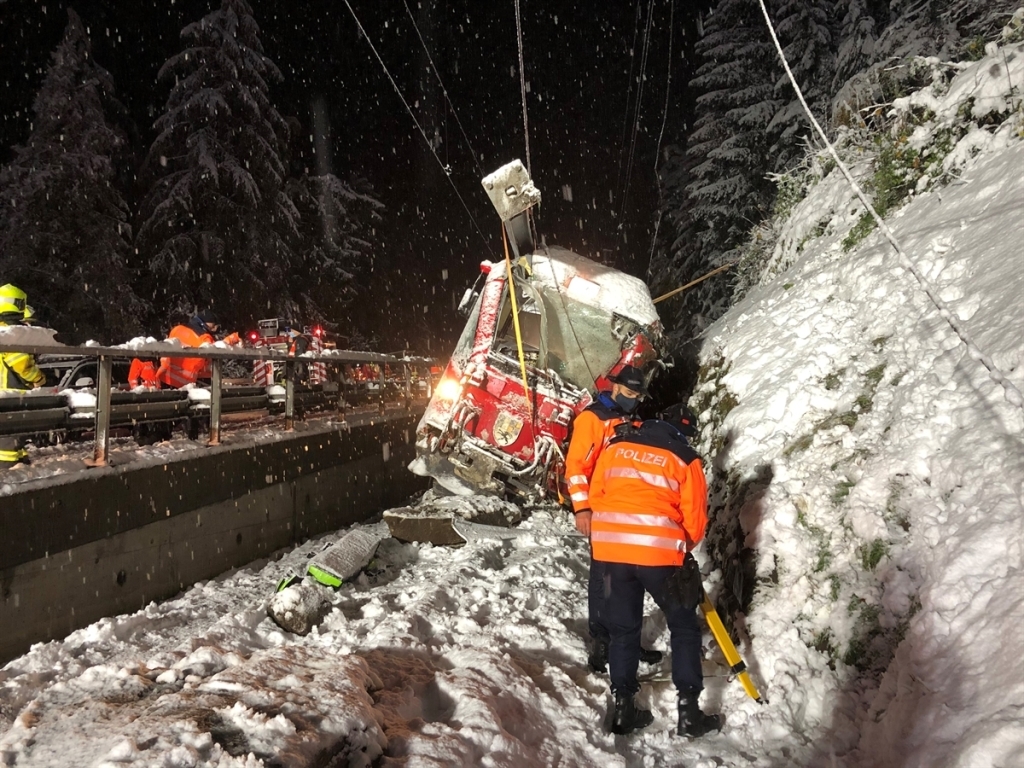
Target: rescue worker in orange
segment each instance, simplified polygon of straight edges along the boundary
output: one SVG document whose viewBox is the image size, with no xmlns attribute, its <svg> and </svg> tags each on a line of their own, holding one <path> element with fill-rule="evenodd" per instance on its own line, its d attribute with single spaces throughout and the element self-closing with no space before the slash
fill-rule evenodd
<svg viewBox="0 0 1024 768">
<path fill-rule="evenodd" d="M 180 388 L 189 384 L 194 384 L 200 379 L 208 379 L 212 376 L 209 361 L 201 358 L 168 358 L 160 358 L 160 366 L 156 373 L 156 378 L 164 385 L 171 388 Z M 195 315 L 187 324 L 174 326 L 167 339 L 177 339 L 182 347 L 197 348 L 205 344 L 211 345 L 216 341 L 220 331 L 220 324 L 215 314 L 208 310 Z M 240 338 L 236 332 L 224 338 L 225 342 L 233 345 L 240 342 Z"/>
<path fill-rule="evenodd" d="M 36 365 L 34 356 L 21 352 L 0 352 L 0 392 L 20 393 L 27 390 L 44 386 L 46 379 L 45 375 Z M 0 326 L 11 326 L 26 325 L 34 313 L 27 303 L 27 295 L 19 288 L 11 284 L 0 286 Z M 1 436 L 0 441 L 0 467 L 12 467 L 20 463 L 29 464 L 24 438 L 16 436 Z"/>
<path fill-rule="evenodd" d="M 611 686 L 615 701 L 611 732 L 625 734 L 652 724 L 652 712 L 638 708 L 633 697 L 639 689 L 637 678 L 645 590 L 664 612 L 671 635 L 672 677 L 678 693 L 678 734 L 693 738 L 721 728 L 721 717 L 702 712 L 697 701 L 704 686 L 701 665 L 701 634 L 695 611 L 702 593 L 699 570 L 690 551 L 702 540 L 707 522 L 707 490 L 701 460 L 685 439 L 679 408 L 671 419 L 645 421 L 635 433 L 614 437 L 596 464 L 590 498 L 592 509 L 590 530 L 593 560 L 604 563 L 610 586 L 606 619 L 611 638 L 609 653 Z"/>
<path fill-rule="evenodd" d="M 647 395 L 646 383 L 642 372 L 634 366 L 626 365 L 616 374 L 608 377 L 612 384 L 612 390 L 600 392 L 595 401 L 577 416 L 573 423 L 572 434 L 565 462 L 567 486 L 574 512 L 576 528 L 585 536 L 589 535 L 591 505 L 589 495 L 591 478 L 599 457 L 620 426 L 633 423 L 633 413 L 641 399 Z M 591 559 L 588 587 L 588 628 L 593 642 L 587 665 L 595 672 L 604 672 L 607 666 L 609 634 L 603 618 L 606 589 L 603 563 Z M 642 649 L 641 660 L 650 664 L 659 663 L 663 657 L 659 651 Z"/>
</svg>

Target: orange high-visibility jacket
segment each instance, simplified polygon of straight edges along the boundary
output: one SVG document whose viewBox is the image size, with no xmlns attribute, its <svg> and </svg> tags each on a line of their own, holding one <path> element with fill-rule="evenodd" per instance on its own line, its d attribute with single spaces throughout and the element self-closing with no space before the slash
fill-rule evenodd
<svg viewBox="0 0 1024 768">
<path fill-rule="evenodd" d="M 595 466 L 601 453 L 615 434 L 616 427 L 630 420 L 630 416 L 614 405 L 606 393 L 601 393 L 598 400 L 580 413 L 573 422 L 572 435 L 565 462 L 565 473 L 568 490 L 575 513 L 591 507 L 589 496 L 591 480 Z"/>
<path fill-rule="evenodd" d="M 650 566 L 682 565 L 685 553 L 702 539 L 707 523 L 707 487 L 700 458 L 674 426 L 664 421 L 647 421 L 636 434 L 613 438 L 599 459 L 594 473 L 590 497 L 592 510 L 591 531 L 592 552 L 595 560 Z"/>
<path fill-rule="evenodd" d="M 198 378 L 209 378 L 211 374 L 208 361 L 201 358 L 161 358 L 160 365 L 157 375 L 160 381 L 172 388 L 179 388 L 188 384 L 196 382 Z M 199 334 L 187 325 L 177 325 L 171 331 L 168 338 L 178 339 L 183 347 L 197 348 L 205 343 L 211 344 L 215 341 L 213 336 L 209 334 Z"/>
</svg>

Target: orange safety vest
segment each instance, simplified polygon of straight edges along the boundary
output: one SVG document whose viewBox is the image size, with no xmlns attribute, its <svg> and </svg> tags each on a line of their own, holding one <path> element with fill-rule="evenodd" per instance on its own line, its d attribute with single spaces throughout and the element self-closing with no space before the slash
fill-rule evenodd
<svg viewBox="0 0 1024 768">
<path fill-rule="evenodd" d="M 601 454 L 608 443 L 615 435 L 615 431 L 618 426 L 629 421 L 631 417 L 619 411 L 614 411 L 599 401 L 588 407 L 577 416 L 573 423 L 573 431 L 565 462 L 565 472 L 568 491 L 574 512 L 582 510 L 590 507 L 590 485 L 595 466 Z"/>
<path fill-rule="evenodd" d="M 614 439 L 602 454 L 595 469 L 590 497 L 593 513 L 591 521 L 591 541 L 594 560 L 650 566 L 682 566 L 685 553 L 702 539 L 707 522 L 707 487 L 700 458 L 682 438 L 668 440 L 665 422 L 646 422 L 638 434 Z"/>
<path fill-rule="evenodd" d="M 161 358 L 161 365 L 156 375 L 162 383 L 173 388 L 179 388 L 189 384 L 194 384 L 200 378 L 209 378 L 211 374 L 209 362 L 201 358 Z M 168 338 L 180 340 L 182 347 L 196 348 L 205 343 L 210 344 L 214 343 L 214 337 L 209 334 L 198 334 L 191 328 L 185 325 L 177 325 L 171 331 Z"/>
</svg>

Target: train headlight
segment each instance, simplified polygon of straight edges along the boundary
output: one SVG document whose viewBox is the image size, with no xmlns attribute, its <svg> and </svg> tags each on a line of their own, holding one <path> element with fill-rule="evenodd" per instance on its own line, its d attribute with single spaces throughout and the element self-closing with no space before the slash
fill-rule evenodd
<svg viewBox="0 0 1024 768">
<path fill-rule="evenodd" d="M 436 386 L 435 393 L 439 399 L 450 401 L 455 401 L 459 396 L 461 387 L 458 381 L 454 379 L 445 377 L 440 380 Z"/>
</svg>

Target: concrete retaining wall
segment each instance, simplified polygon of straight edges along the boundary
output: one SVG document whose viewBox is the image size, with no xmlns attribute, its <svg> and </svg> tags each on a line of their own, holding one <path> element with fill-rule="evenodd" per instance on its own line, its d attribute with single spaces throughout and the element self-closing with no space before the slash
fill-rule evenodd
<svg viewBox="0 0 1024 768">
<path fill-rule="evenodd" d="M 367 519 L 380 510 L 399 505 L 427 483 L 405 469 L 414 454 L 415 418 L 406 416 L 344 431 L 335 427 L 286 435 L 272 441 L 220 447 L 190 454 L 166 463 L 117 467 L 70 475 L 56 483 L 34 483 L 0 500 L 0 664 L 28 650 L 32 643 L 59 638 L 102 617 L 135 611 L 151 601 L 170 597 L 193 584 L 315 535 Z"/>
</svg>

